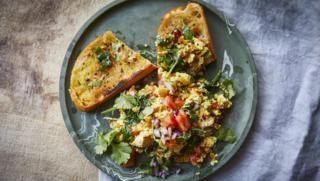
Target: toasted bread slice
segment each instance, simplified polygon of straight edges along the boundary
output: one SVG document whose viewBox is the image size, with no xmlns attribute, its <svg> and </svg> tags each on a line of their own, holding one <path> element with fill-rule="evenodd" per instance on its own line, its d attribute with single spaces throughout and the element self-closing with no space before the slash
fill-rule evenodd
<svg viewBox="0 0 320 181">
<path fill-rule="evenodd" d="M 170 57 L 178 57 L 183 60 L 182 64 L 187 65 L 186 69 L 188 69 L 190 74 L 196 74 L 202 71 L 206 65 L 212 62 L 216 59 L 216 55 L 213 47 L 204 12 L 202 8 L 199 4 L 193 3 L 188 3 L 186 7 L 179 7 L 172 10 L 165 14 L 161 22 L 160 26 L 158 30 L 158 34 L 156 43 L 157 49 L 157 62 L 160 67 L 166 69 L 163 65 L 164 56 L 173 49 L 178 49 L 178 56 L 174 55 Z M 168 72 L 170 66 L 166 68 Z M 166 62 L 171 62 L 166 59 L 165 58 Z"/>
<path fill-rule="evenodd" d="M 91 42 L 79 55 L 72 69 L 69 91 L 73 102 L 81 111 L 90 111 L 94 109 L 99 105 L 105 102 L 123 90 L 127 89 L 136 82 L 157 68 L 157 67 L 148 60 L 142 57 L 139 53 L 135 52 L 114 36 L 112 32 L 108 31 Z"/>
</svg>

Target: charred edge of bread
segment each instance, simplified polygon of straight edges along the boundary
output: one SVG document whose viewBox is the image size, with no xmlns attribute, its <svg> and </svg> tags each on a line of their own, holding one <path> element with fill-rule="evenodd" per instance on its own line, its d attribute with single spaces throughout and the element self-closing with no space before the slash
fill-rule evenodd
<svg viewBox="0 0 320 181">
<path fill-rule="evenodd" d="M 91 111 L 112 98 L 119 93 L 124 90 L 127 89 L 135 83 L 153 71 L 158 68 L 158 67 L 152 64 L 150 64 L 143 70 L 141 70 L 135 73 L 128 79 L 122 80 L 113 88 L 104 94 L 104 98 L 99 101 L 96 103 L 88 106 L 80 105 L 78 101 L 79 101 L 78 97 L 70 88 L 69 90 L 71 97 L 72 101 L 74 102 L 78 109 L 84 112 L 88 112 Z"/>
</svg>

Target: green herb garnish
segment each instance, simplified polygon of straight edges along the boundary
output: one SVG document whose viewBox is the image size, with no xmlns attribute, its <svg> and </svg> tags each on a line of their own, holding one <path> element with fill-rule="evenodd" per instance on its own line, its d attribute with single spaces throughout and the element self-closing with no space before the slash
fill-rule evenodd
<svg viewBox="0 0 320 181">
<path fill-rule="evenodd" d="M 118 109 L 116 107 L 112 107 L 110 108 L 105 110 L 101 112 L 102 115 L 106 115 L 111 112 L 113 112 Z"/>
<path fill-rule="evenodd" d="M 193 134 L 203 138 L 204 137 L 210 136 L 210 133 L 211 135 L 213 131 L 212 129 L 208 129 L 206 130 L 201 128 L 197 128 L 193 127 L 192 129 L 191 127 L 191 131 Z"/>
<path fill-rule="evenodd" d="M 145 45 L 138 44 L 140 45 L 137 45 L 138 50 L 139 48 L 140 53 L 143 57 L 148 59 L 150 60 L 154 60 L 157 58 L 154 56 L 154 52 L 153 54 L 151 48 L 149 45 L 145 44 Z"/>
<path fill-rule="evenodd" d="M 234 85 L 233 87 L 233 81 L 229 79 L 225 79 L 225 80 L 218 84 L 218 87 L 224 92 L 226 96 L 230 99 L 236 94 L 234 88 L 233 89 Z"/>
<path fill-rule="evenodd" d="M 177 140 L 180 141 L 185 141 L 189 140 L 189 139 L 191 136 L 191 131 L 186 131 L 188 132 L 184 132 L 181 136 L 177 137 Z"/>
<path fill-rule="evenodd" d="M 190 104 L 185 104 L 183 107 L 183 109 L 189 116 L 192 121 L 197 121 L 199 117 L 198 116 L 196 113 L 196 112 Z"/>
<path fill-rule="evenodd" d="M 163 46 L 161 47 L 169 45 L 172 41 L 173 39 L 174 38 L 170 36 L 166 38 L 162 38 L 161 36 L 157 35 L 156 40 L 155 42 L 156 46 Z"/>
<path fill-rule="evenodd" d="M 104 52 L 100 47 L 97 47 L 95 51 L 97 58 L 99 62 L 102 67 L 103 70 L 112 65 L 111 58 L 111 56 L 109 52 L 108 51 Z"/>
<path fill-rule="evenodd" d="M 113 130 L 104 135 L 102 132 L 99 132 L 98 135 L 95 148 L 95 150 L 96 154 L 100 155 L 107 151 L 110 147 L 112 148 L 112 152 L 111 157 L 117 164 L 121 164 L 125 163 L 129 160 L 132 150 L 128 143 L 124 143 L 122 142 L 118 144 L 113 142 L 115 138 L 120 132 L 116 130 Z"/>
<path fill-rule="evenodd" d="M 113 130 L 104 135 L 103 132 L 99 132 L 97 138 L 95 149 L 96 154 L 100 155 L 103 154 L 112 143 L 115 137 L 119 132 L 115 130 Z"/>
<path fill-rule="evenodd" d="M 91 88 L 100 87 L 102 83 L 102 80 L 96 79 L 94 80 L 93 80 L 87 85 Z"/>
<path fill-rule="evenodd" d="M 135 97 L 127 94 L 121 94 L 115 101 L 114 107 L 118 109 L 131 109 L 135 106 L 137 105 L 137 101 Z"/>
<path fill-rule="evenodd" d="M 188 26 L 185 26 L 182 32 L 183 35 L 186 40 L 192 40 L 194 36 L 192 32 Z"/>
<path fill-rule="evenodd" d="M 178 55 L 178 50 L 175 46 L 170 49 L 167 49 L 167 52 L 169 52 L 165 55 L 160 57 L 159 61 L 159 65 L 165 70 L 166 70 L 170 73 L 180 71 L 185 71 L 186 69 L 186 64 Z"/>
<path fill-rule="evenodd" d="M 112 152 L 111 157 L 118 165 L 126 163 L 130 158 L 130 153 L 131 155 L 132 150 L 128 143 L 122 142 L 118 144 L 112 144 Z"/>
<path fill-rule="evenodd" d="M 233 129 L 228 128 L 226 129 L 221 127 L 221 128 L 218 129 L 215 135 L 216 136 L 218 140 L 226 142 L 233 143 L 236 141 L 236 138 L 232 130 Z"/>
</svg>

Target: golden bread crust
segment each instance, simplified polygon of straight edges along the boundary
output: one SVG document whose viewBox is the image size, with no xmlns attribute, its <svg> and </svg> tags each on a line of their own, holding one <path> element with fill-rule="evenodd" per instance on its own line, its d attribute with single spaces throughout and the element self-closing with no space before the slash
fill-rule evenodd
<svg viewBox="0 0 320 181">
<path fill-rule="evenodd" d="M 148 60 L 144 58 L 138 53 L 135 52 L 112 34 L 112 32 L 108 31 L 103 35 L 98 37 L 87 46 L 79 55 L 72 69 L 69 92 L 72 100 L 77 107 L 82 111 L 91 111 L 116 95 L 120 92 L 126 89 L 156 69 L 158 68 Z M 104 69 L 102 69 L 97 57 L 95 50 L 98 47 L 102 47 L 109 51 L 111 56 L 113 57 L 111 66 Z"/>
</svg>

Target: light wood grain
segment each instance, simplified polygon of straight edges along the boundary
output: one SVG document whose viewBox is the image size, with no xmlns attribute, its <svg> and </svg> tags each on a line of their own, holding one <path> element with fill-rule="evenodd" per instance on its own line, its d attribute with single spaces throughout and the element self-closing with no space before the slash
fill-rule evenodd
<svg viewBox="0 0 320 181">
<path fill-rule="evenodd" d="M 65 127 L 61 113 L 58 98 L 58 88 L 60 69 L 68 45 L 73 37 L 86 20 L 109 1 L 74 1 L 62 0 L 52 1 L 48 0 L 36 1 L 24 1 L 0 1 L 0 102 L 0 180 L 97 180 L 97 170 L 81 153 L 72 141 Z"/>
</svg>

